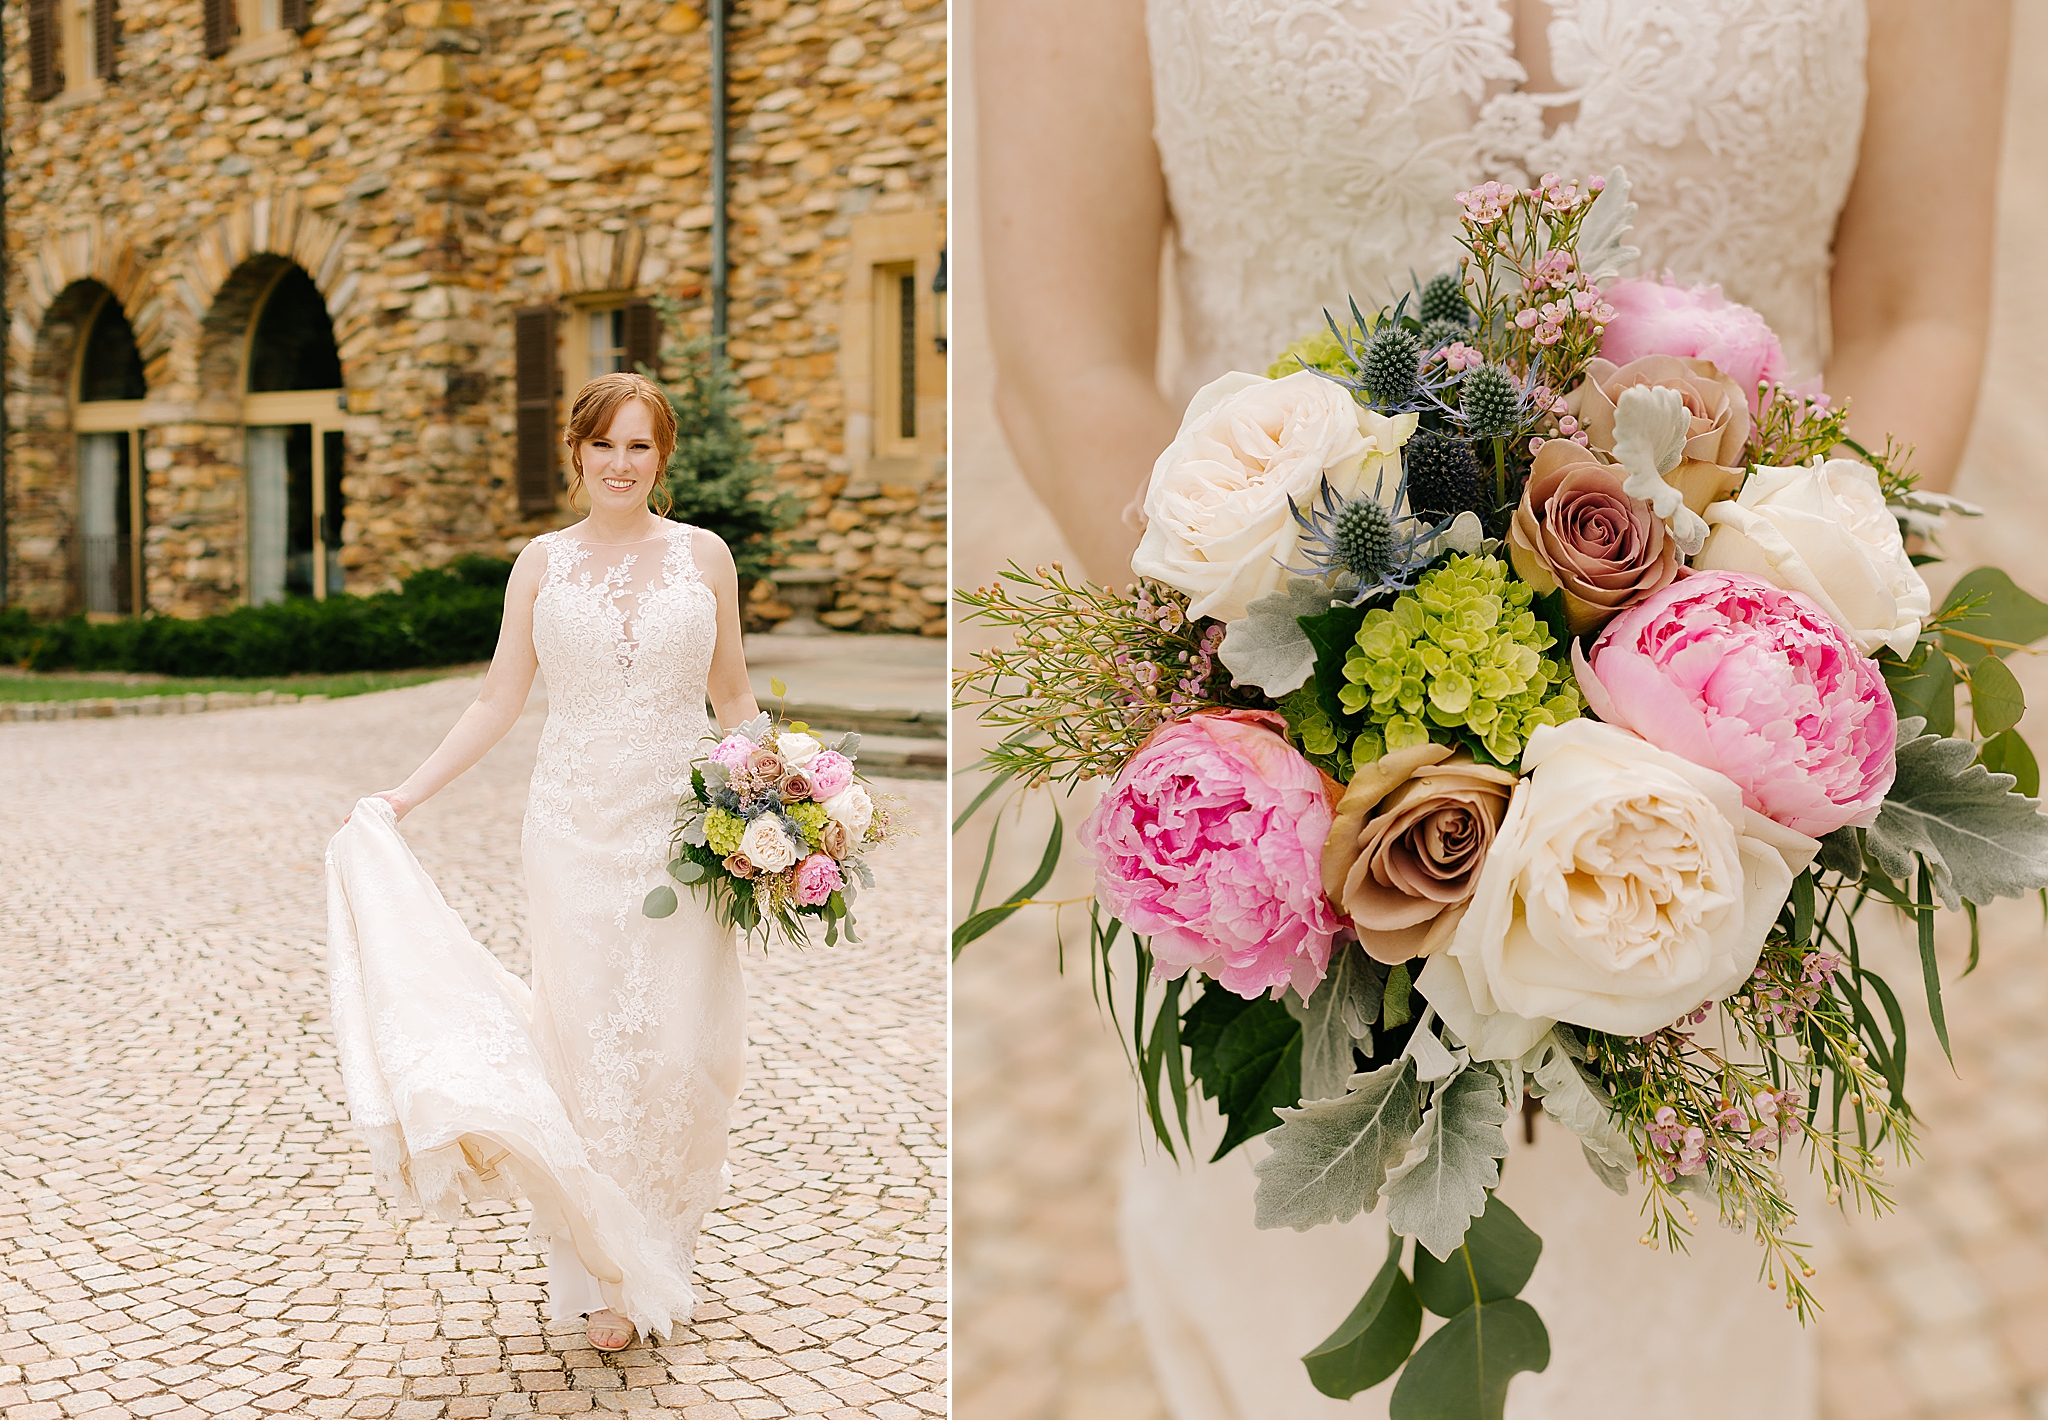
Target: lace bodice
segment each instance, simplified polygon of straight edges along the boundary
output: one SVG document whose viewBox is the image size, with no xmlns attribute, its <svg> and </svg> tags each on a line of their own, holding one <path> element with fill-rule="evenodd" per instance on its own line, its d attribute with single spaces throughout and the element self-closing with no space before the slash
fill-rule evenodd
<svg viewBox="0 0 2048 1420">
<path fill-rule="evenodd" d="M 572 796 L 608 793 L 606 776 L 592 773 L 592 745 L 602 737 L 634 752 L 619 762 L 635 777 L 653 780 L 672 801 L 687 790 L 689 762 L 702 754 L 701 741 L 709 728 L 705 707 L 706 684 L 716 637 L 716 596 L 700 581 L 691 550 L 692 528 L 672 523 L 659 538 L 631 545 L 591 545 L 559 532 L 542 535 L 548 562 L 534 606 L 533 641 L 549 695 L 549 714 L 539 750 L 529 811 L 565 816 Z"/>
<path fill-rule="evenodd" d="M 1684 281 L 1719 281 L 1731 298 L 1756 307 L 1776 329 L 1797 372 L 1819 374 L 1828 354 L 1830 244 L 1855 165 L 1862 130 L 1866 17 L 1858 0 L 1554 0 L 1547 34 L 1558 93 L 1525 93 L 1506 0 L 1147 0 L 1157 140 L 1173 213 L 1182 350 L 1172 388 L 1180 398 L 1227 369 L 1259 370 L 1350 294 L 1369 307 L 1456 261 L 1454 192 L 1486 178 L 1522 182 L 1547 170 L 1575 176 L 1625 165 L 1640 207 L 1632 241 L 1644 251 L 1637 275 L 1668 268 Z M 1545 112 L 1578 109 L 1546 135 Z"/>
</svg>

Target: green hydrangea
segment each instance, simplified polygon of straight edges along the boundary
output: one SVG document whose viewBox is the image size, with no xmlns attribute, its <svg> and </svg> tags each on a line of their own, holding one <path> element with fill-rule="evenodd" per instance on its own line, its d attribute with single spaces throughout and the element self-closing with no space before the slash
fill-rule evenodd
<svg viewBox="0 0 2048 1420">
<path fill-rule="evenodd" d="M 786 811 L 789 817 L 798 824 L 808 845 L 814 850 L 820 846 L 823 827 L 827 821 L 827 815 L 823 805 L 814 801 L 803 801 L 788 806 Z"/>
<path fill-rule="evenodd" d="M 707 842 L 711 849 L 722 857 L 729 856 L 738 851 L 746 826 L 745 821 L 731 812 L 717 808 L 710 808 L 705 816 L 705 830 Z"/>
<path fill-rule="evenodd" d="M 1567 663 L 1542 655 L 1556 639 L 1531 610 L 1532 588 L 1510 578 L 1506 564 L 1498 557 L 1458 555 L 1420 579 L 1414 591 L 1398 596 L 1392 608 L 1369 611 L 1344 661 L 1340 703 L 1348 713 L 1365 715 L 1368 724 L 1352 749 L 1354 761 L 1370 760 L 1383 752 L 1428 742 L 1459 743 L 1462 734 L 1478 741 L 1500 763 L 1513 765 L 1534 728 L 1579 717 L 1584 707 Z"/>
<path fill-rule="evenodd" d="M 1304 365 L 1335 375 L 1353 378 L 1357 373 L 1357 367 L 1346 355 L 1341 343 L 1326 325 L 1311 334 L 1290 344 L 1266 371 L 1267 378 L 1276 379 L 1299 372 Z M 1356 325 L 1347 329 L 1346 334 L 1355 344 L 1364 334 Z"/>
</svg>

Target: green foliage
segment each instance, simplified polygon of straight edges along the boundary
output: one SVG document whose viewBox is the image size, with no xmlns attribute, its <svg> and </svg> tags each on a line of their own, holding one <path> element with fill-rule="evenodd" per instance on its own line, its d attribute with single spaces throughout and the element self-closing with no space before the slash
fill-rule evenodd
<svg viewBox="0 0 2048 1420">
<path fill-rule="evenodd" d="M 1964 575 L 1949 594 L 1933 621 L 1940 625 L 1943 647 L 1966 667 L 1975 667 L 1979 661 L 1995 652 L 2023 648 L 2048 635 L 2048 605 L 2017 587 L 2003 570 L 1984 566 Z"/>
<path fill-rule="evenodd" d="M 1879 662 L 1898 717 L 1922 719 L 1930 732 L 1940 735 L 1951 735 L 1955 729 L 1956 681 L 1953 665 L 1947 653 L 1932 640 L 1921 640 L 1907 659 L 1902 661 L 1887 657 Z"/>
<path fill-rule="evenodd" d="M 1319 1100 L 1279 1111 L 1280 1126 L 1268 1136 L 1273 1151 L 1253 1166 L 1260 1181 L 1255 1195 L 1256 1225 L 1261 1228 L 1288 1227 L 1300 1232 L 1329 1222 L 1347 1222 L 1374 1205 L 1389 1172 L 1401 1163 L 1421 1121 L 1421 1093 L 1413 1057 L 1404 1057 L 1369 1073 L 1353 1077 L 1353 1090 L 1339 1098 Z"/>
<path fill-rule="evenodd" d="M 1503 1126 L 1509 1114 L 1501 1079 L 1491 1069 L 1471 1065 L 1437 1085 L 1432 1100 L 1410 1142 L 1408 1157 L 1390 1170 L 1380 1194 L 1388 1200 L 1388 1225 L 1445 1260 L 1460 1246 L 1471 1220 L 1486 1208 L 1489 1194 L 1499 1181 L 1498 1161 L 1508 1152 Z"/>
<path fill-rule="evenodd" d="M 1521 1371 L 1539 1372 L 1547 1368 L 1550 1352 L 1548 1333 L 1533 1307 L 1518 1298 L 1473 1305 L 1429 1337 L 1409 1361 L 1395 1390 L 1389 1413 L 1393 1420 L 1502 1420 L 1509 1383 Z"/>
<path fill-rule="evenodd" d="M 1918 720 L 1901 720 L 1896 777 L 1877 819 L 1866 835 L 1867 848 L 1885 873 L 1898 883 L 1912 882 L 1916 857 L 1931 870 L 1933 886 L 1950 910 L 1959 910 L 1963 899 L 1980 905 L 1998 897 L 2017 897 L 2048 884 L 2048 819 L 2039 815 L 2037 802 L 2014 792 L 2012 778 L 1987 771 L 1971 742 L 1922 733 Z"/>
<path fill-rule="evenodd" d="M 1334 950 L 1326 975 L 1303 1003 L 1289 993 L 1289 1011 L 1303 1024 L 1302 1097 L 1309 1100 L 1328 1099 L 1344 1094 L 1355 1067 L 1355 1049 L 1361 1044 L 1370 1053 L 1373 1023 L 1379 1018 L 1388 967 L 1370 958 L 1356 942 L 1342 943 Z"/>
<path fill-rule="evenodd" d="M 1250 1138 L 1274 1128 L 1281 1120 L 1276 1110 L 1293 1107 L 1300 1099 L 1301 1027 L 1281 1003 L 1266 997 L 1248 1001 L 1211 982 L 1182 1016 L 1181 1039 L 1190 1049 L 1190 1075 L 1200 1083 L 1203 1094 L 1216 1101 L 1227 1122 L 1226 1132 L 1211 1160 L 1219 1159 Z"/>
<path fill-rule="evenodd" d="M 1250 603 L 1246 615 L 1228 624 L 1218 655 L 1237 685 L 1256 688 L 1277 699 L 1305 684 L 1315 665 L 1315 648 L 1302 629 L 1299 619 L 1328 612 L 1333 595 L 1320 578 L 1288 577 L 1281 588 Z"/>
<path fill-rule="evenodd" d="M 1344 1400 L 1387 1379 L 1407 1360 L 1419 1334 L 1422 1309 L 1410 1280 L 1399 1264 L 1403 1241 L 1398 1234 L 1390 1234 L 1388 1257 L 1362 1298 L 1335 1332 L 1302 1358 L 1313 1384 L 1321 1393 Z"/>
<path fill-rule="evenodd" d="M 39 624 L 17 614 L 0 621 L 0 657 L 35 670 L 110 670 L 187 677 L 259 677 L 399 669 L 489 660 L 495 648 L 510 563 L 497 558 L 463 557 L 442 568 L 413 573 L 398 591 L 365 596 L 339 594 L 323 600 L 300 598 L 193 619 L 152 616 L 96 624 L 80 616 Z"/>
<path fill-rule="evenodd" d="M 1265 372 L 1268 378 L 1277 379 L 1298 372 L 1305 367 L 1343 378 L 1351 378 L 1357 374 L 1357 367 L 1346 352 L 1344 345 L 1333 330 L 1324 328 L 1290 344 Z M 1345 338 L 1355 343 L 1363 333 L 1359 326 L 1346 327 Z"/>
<path fill-rule="evenodd" d="M 2040 768 L 2030 748 L 2013 728 L 1994 734 L 1980 749 L 1980 761 L 1991 774 L 2011 774 L 2015 780 L 2015 791 L 2030 798 L 2038 798 L 2040 794 Z"/>
<path fill-rule="evenodd" d="M 803 505 L 793 493 L 775 491 L 773 470 L 753 456 L 754 435 L 743 426 L 737 414 L 739 399 L 732 370 L 716 360 L 708 340 L 668 346 L 664 357 L 681 367 L 681 382 L 664 390 L 678 422 L 677 443 L 664 472 L 665 486 L 673 501 L 669 517 L 717 534 L 729 547 L 742 580 L 768 576 L 781 549 L 777 534 L 797 524 Z M 665 325 L 673 325 L 674 307 L 664 307 Z"/>
</svg>

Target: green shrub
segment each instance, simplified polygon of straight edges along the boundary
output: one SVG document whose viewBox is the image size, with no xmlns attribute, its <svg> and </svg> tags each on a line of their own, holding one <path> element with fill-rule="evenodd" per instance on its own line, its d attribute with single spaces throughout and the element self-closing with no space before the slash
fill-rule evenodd
<svg viewBox="0 0 2048 1420">
<path fill-rule="evenodd" d="M 185 677 L 251 677 L 398 669 L 484 661 L 494 652 L 510 563 L 499 559 L 468 557 L 408 577 L 400 590 L 367 596 L 337 595 L 323 601 L 301 598 L 194 619 L 151 616 L 94 624 L 79 616 L 38 624 L 19 611 L 0 612 L 0 657 L 35 670 L 111 670 Z"/>
</svg>

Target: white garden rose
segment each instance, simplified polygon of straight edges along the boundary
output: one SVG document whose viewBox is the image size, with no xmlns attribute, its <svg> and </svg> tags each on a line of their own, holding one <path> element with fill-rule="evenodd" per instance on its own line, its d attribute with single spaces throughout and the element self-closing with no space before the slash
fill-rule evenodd
<svg viewBox="0 0 2048 1420">
<path fill-rule="evenodd" d="M 1399 482 L 1398 452 L 1416 428 L 1417 414 L 1386 417 L 1360 406 L 1348 391 L 1320 374 L 1305 369 L 1277 380 L 1241 372 L 1227 373 L 1194 395 L 1176 439 L 1156 461 L 1144 499 L 1145 532 L 1131 563 L 1133 572 L 1184 592 L 1191 598 L 1190 616 L 1232 621 L 1244 617 L 1251 602 L 1281 586 L 1300 532 L 1288 500 L 1307 510 L 1325 477 L 1341 498 L 1378 495 L 1391 502 Z"/>
<path fill-rule="evenodd" d="M 770 813 L 752 819 L 741 838 L 740 851 L 756 868 L 771 874 L 786 870 L 797 861 L 799 850 L 777 815 Z"/>
<path fill-rule="evenodd" d="M 789 766 L 800 768 L 822 751 L 822 743 L 810 734 L 798 732 L 785 732 L 778 734 L 776 741 L 777 750 Z"/>
<path fill-rule="evenodd" d="M 1430 960 L 1416 984 L 1476 1059 L 1508 1058 L 1526 1052 L 1556 1020 L 1624 1036 L 1662 1029 L 1704 1003 L 1724 998 L 1748 980 L 1795 876 L 1816 854 L 1819 843 L 1747 809 L 1735 783 L 1610 725 L 1585 719 L 1536 729 L 1523 756 L 1525 777 L 1495 835 L 1466 914 L 1449 946 Z"/>
<path fill-rule="evenodd" d="M 873 804 L 866 790 L 859 783 L 854 783 L 821 802 L 829 820 L 842 824 L 857 841 L 866 831 L 873 820 Z"/>
<path fill-rule="evenodd" d="M 1899 657 L 1909 655 L 1932 608 L 1929 590 L 1906 552 L 1897 521 L 1887 507 L 1874 469 L 1855 460 L 1831 459 L 1818 465 L 1754 469 L 1736 499 L 1710 504 L 1704 516 L 1712 531 L 1693 563 L 1696 568 L 1738 571 L 1809 596 L 1846 630 L 1866 656 L 1888 645 Z"/>
</svg>

